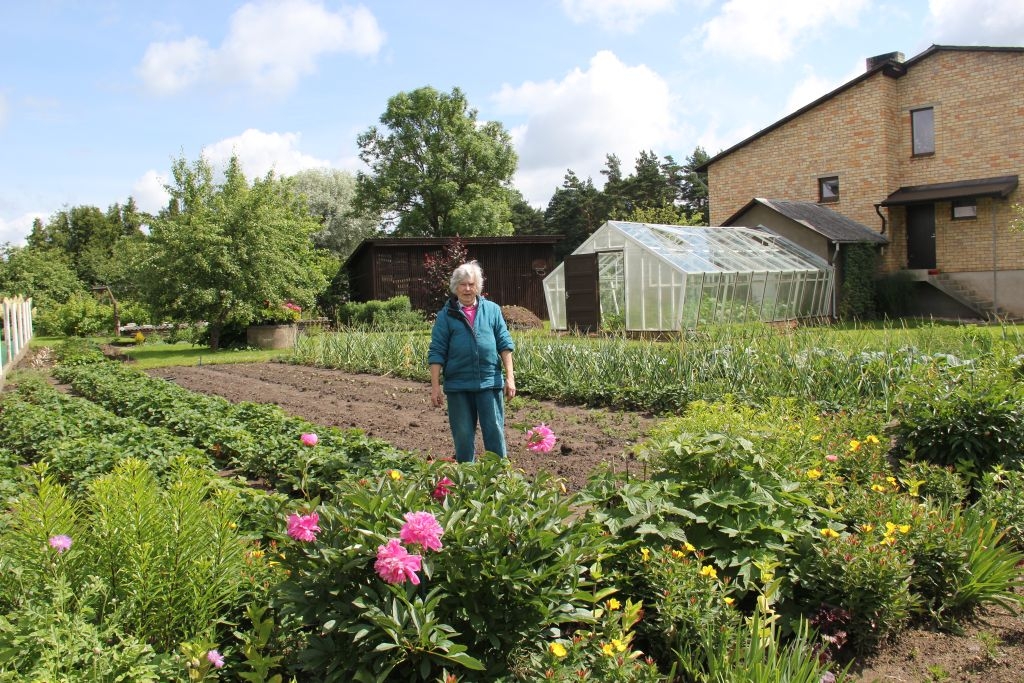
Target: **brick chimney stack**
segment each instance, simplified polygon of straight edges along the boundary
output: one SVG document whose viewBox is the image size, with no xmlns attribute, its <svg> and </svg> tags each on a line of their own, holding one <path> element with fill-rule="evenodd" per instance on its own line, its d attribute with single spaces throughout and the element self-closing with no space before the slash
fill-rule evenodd
<svg viewBox="0 0 1024 683">
<path fill-rule="evenodd" d="M 891 52 L 867 58 L 866 61 L 866 71 L 870 71 L 875 68 L 883 64 L 890 63 L 895 63 L 899 64 L 904 62 L 905 58 L 904 54 L 901 52 Z"/>
</svg>

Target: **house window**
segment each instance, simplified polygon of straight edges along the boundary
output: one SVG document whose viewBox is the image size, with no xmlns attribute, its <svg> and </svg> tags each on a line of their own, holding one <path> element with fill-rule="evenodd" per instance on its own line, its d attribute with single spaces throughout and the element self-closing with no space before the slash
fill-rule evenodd
<svg viewBox="0 0 1024 683">
<path fill-rule="evenodd" d="M 970 199 L 956 200 L 952 200 L 951 217 L 954 220 L 977 219 L 977 203 L 975 198 Z"/>
<path fill-rule="evenodd" d="M 911 111 L 912 138 L 912 151 L 914 156 L 934 154 L 935 150 L 934 115 L 934 109 L 929 107 Z"/>
<path fill-rule="evenodd" d="M 823 203 L 830 202 L 835 202 L 839 201 L 839 180 L 838 176 L 831 176 L 829 177 L 823 177 L 818 179 L 819 187 L 819 202 Z"/>
</svg>

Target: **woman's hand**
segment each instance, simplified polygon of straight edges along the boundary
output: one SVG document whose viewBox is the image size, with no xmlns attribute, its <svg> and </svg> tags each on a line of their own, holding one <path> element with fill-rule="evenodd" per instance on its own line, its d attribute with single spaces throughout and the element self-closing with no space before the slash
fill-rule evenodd
<svg viewBox="0 0 1024 683">
<path fill-rule="evenodd" d="M 431 391 L 431 400 L 432 404 L 436 407 L 441 407 L 444 402 L 444 394 L 440 386 L 432 386 Z"/>
<path fill-rule="evenodd" d="M 506 377 L 504 391 L 506 399 L 511 399 L 515 397 L 516 393 L 516 389 L 515 380 L 514 376 L 510 375 Z"/>
</svg>

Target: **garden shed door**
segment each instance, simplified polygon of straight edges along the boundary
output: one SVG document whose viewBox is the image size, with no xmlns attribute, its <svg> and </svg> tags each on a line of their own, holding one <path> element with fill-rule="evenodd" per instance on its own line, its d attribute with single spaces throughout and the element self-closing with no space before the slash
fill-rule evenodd
<svg viewBox="0 0 1024 683">
<path fill-rule="evenodd" d="M 600 305 L 598 285 L 598 253 L 589 254 L 573 255 L 567 256 L 564 261 L 565 294 L 566 300 L 566 321 L 568 329 L 584 333 L 595 331 L 600 327 Z"/>
</svg>

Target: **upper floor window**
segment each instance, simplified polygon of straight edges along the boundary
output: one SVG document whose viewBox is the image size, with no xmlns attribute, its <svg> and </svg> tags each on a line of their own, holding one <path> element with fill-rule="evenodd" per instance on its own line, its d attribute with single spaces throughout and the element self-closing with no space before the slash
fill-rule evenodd
<svg viewBox="0 0 1024 683">
<path fill-rule="evenodd" d="M 930 107 L 911 111 L 912 139 L 912 151 L 915 156 L 922 155 L 935 154 L 934 109 Z"/>
<path fill-rule="evenodd" d="M 973 198 L 960 200 L 953 200 L 951 207 L 951 217 L 953 220 L 968 219 L 973 219 L 977 218 L 977 201 Z"/>
<path fill-rule="evenodd" d="M 829 177 L 823 177 L 818 179 L 819 189 L 819 202 L 835 202 L 839 201 L 839 180 L 838 176 L 831 176 Z"/>
</svg>

